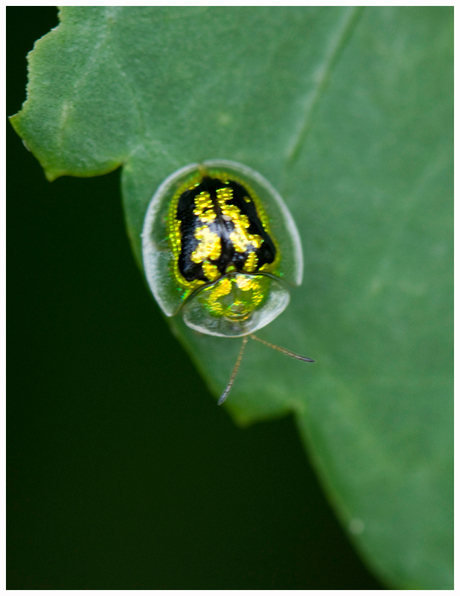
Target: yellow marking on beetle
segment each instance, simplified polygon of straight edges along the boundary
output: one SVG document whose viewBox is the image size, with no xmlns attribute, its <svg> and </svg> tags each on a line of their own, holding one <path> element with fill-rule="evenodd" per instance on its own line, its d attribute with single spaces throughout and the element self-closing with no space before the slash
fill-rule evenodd
<svg viewBox="0 0 460 596">
<path fill-rule="evenodd" d="M 233 189 L 226 187 L 217 190 L 216 195 L 219 206 L 224 216 L 230 217 L 235 229 L 230 234 L 230 239 L 233 244 L 236 251 L 242 253 L 247 251 L 250 247 L 259 248 L 263 244 L 263 239 L 259 235 L 247 233 L 247 229 L 251 226 L 247 216 L 241 212 L 239 208 L 234 205 L 228 205 L 227 202 L 231 200 L 233 196 Z"/>
<path fill-rule="evenodd" d="M 171 230 L 169 236 L 172 247 L 173 253 L 175 256 L 180 254 L 181 248 L 181 232 L 180 228 L 181 222 L 175 218 L 174 218 L 171 226 Z"/>
<path fill-rule="evenodd" d="M 240 221 L 236 220 L 233 221 L 235 227 L 234 231 L 230 233 L 230 239 L 232 242 L 236 251 L 242 253 L 247 251 L 250 247 L 259 248 L 262 244 L 263 240 L 259 235 L 255 234 L 247 234 L 245 227 L 250 227 L 248 226 L 243 227 Z"/>
<path fill-rule="evenodd" d="M 220 273 L 218 267 L 214 264 L 213 264 L 208 261 L 207 261 L 203 263 L 203 270 L 205 275 L 209 281 L 213 281 L 217 279 L 220 275 Z"/>
<path fill-rule="evenodd" d="M 235 280 L 238 287 L 239 288 L 244 291 L 258 290 L 260 286 L 260 282 L 258 277 L 247 276 L 243 274 L 240 274 L 236 276 Z"/>
<path fill-rule="evenodd" d="M 209 288 L 204 290 L 205 292 L 209 292 L 209 295 L 206 300 L 208 306 L 213 314 L 222 315 L 224 311 L 224 307 L 218 300 L 223 297 L 227 295 L 231 292 L 232 286 L 231 280 L 227 278 L 224 278 Z"/>
<path fill-rule="evenodd" d="M 235 280 L 238 287 L 239 288 L 244 291 L 248 291 L 252 289 L 253 283 L 253 279 L 247 276 L 243 275 L 237 275 Z"/>
<path fill-rule="evenodd" d="M 215 300 L 219 298 L 229 294 L 231 290 L 231 286 L 232 284 L 230 278 L 224 278 L 214 287 L 211 293 L 211 299 Z"/>
<path fill-rule="evenodd" d="M 191 260 L 196 263 L 200 263 L 204 261 L 204 259 L 209 258 L 212 260 L 219 258 L 221 251 L 221 242 L 220 238 L 216 233 L 212 232 L 208 226 L 204 225 L 205 226 L 198 227 L 195 231 L 195 238 L 200 242 L 191 256 Z"/>
<path fill-rule="evenodd" d="M 212 314 L 216 316 L 224 316 L 224 311 L 228 308 L 219 300 L 230 294 L 232 287 L 232 280 L 228 278 L 223 278 L 215 283 L 213 286 L 204 289 L 202 292 L 208 294 L 205 298 L 205 304 Z"/>
<path fill-rule="evenodd" d="M 193 212 L 199 218 L 201 222 L 206 223 L 213 221 L 216 217 L 212 200 L 209 192 L 203 191 L 196 196 L 194 200 L 195 204 L 195 208 Z"/>
<path fill-rule="evenodd" d="M 269 279 L 262 276 L 253 277 L 242 274 L 238 274 L 234 276 L 222 278 L 210 287 L 206 288 L 198 295 L 201 301 L 212 314 L 219 317 L 223 316 L 229 319 L 242 320 L 248 317 L 263 301 L 266 298 L 269 287 Z"/>
<path fill-rule="evenodd" d="M 255 252 L 251 252 L 247 258 L 245 264 L 243 268 L 243 270 L 250 273 L 256 271 L 257 268 L 258 258 Z"/>
<path fill-rule="evenodd" d="M 236 283 L 239 289 L 245 292 L 252 292 L 249 301 L 254 309 L 262 302 L 265 297 L 268 285 L 268 280 L 262 276 L 250 277 L 243 275 L 236 275 Z"/>
</svg>

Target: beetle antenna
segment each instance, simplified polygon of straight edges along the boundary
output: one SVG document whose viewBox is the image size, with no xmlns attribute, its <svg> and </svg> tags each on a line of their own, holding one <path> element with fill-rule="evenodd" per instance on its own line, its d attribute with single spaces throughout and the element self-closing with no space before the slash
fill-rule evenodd
<svg viewBox="0 0 460 596">
<path fill-rule="evenodd" d="M 305 356 L 298 354 L 286 349 L 261 339 L 255 335 L 251 334 L 251 339 L 255 340 L 265 345 L 286 355 L 299 360 L 307 362 L 315 362 L 314 360 Z"/>
<path fill-rule="evenodd" d="M 217 405 L 221 405 L 226 399 L 231 389 L 233 384 L 240 365 L 241 361 L 248 338 L 248 337 L 244 335 L 242 345 L 230 378 L 226 387 L 224 391 L 220 397 Z"/>
</svg>

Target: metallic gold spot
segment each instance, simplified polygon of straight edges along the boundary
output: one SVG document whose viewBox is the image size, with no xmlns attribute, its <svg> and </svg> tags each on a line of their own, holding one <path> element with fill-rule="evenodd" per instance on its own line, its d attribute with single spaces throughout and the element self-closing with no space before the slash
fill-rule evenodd
<svg viewBox="0 0 460 596">
<path fill-rule="evenodd" d="M 203 191 L 196 196 L 194 200 L 195 204 L 195 208 L 193 212 L 199 218 L 201 222 L 206 223 L 213 221 L 216 217 L 211 197 L 209 193 L 205 191 Z"/>
<path fill-rule="evenodd" d="M 217 279 L 220 275 L 220 273 L 216 265 L 211 263 L 207 261 L 203 263 L 203 270 L 205 275 L 209 281 L 213 281 Z"/>
<path fill-rule="evenodd" d="M 247 241 L 244 235 L 240 233 L 238 232 L 240 231 L 235 231 L 230 234 L 230 239 L 236 251 L 242 253 L 246 251 L 247 249 Z"/>
<path fill-rule="evenodd" d="M 233 191 L 231 188 L 225 187 L 221 187 L 216 191 L 217 199 L 221 208 L 222 209 L 225 205 L 226 202 L 232 199 L 233 195 Z"/>
<path fill-rule="evenodd" d="M 254 280 L 244 275 L 237 275 L 236 278 L 236 283 L 238 287 L 244 291 L 248 291 L 252 289 Z"/>
<path fill-rule="evenodd" d="M 256 271 L 257 268 L 258 258 L 255 252 L 251 252 L 247 258 L 245 264 L 243 268 L 244 271 L 248 272 L 252 272 Z"/>
<path fill-rule="evenodd" d="M 266 294 L 268 286 L 268 279 L 262 276 L 254 277 L 250 277 L 243 275 L 236 275 L 236 283 L 239 289 L 245 292 L 251 292 L 246 302 L 251 305 L 251 310 L 260 305 Z"/>
<path fill-rule="evenodd" d="M 220 297 L 224 296 L 230 293 L 231 289 L 231 280 L 227 278 L 224 278 L 216 285 L 211 293 L 212 299 L 216 299 Z"/>
<path fill-rule="evenodd" d="M 179 255 L 181 250 L 181 229 L 180 231 L 181 222 L 175 218 L 174 219 L 170 236 L 170 240 L 172 245 L 174 255 Z"/>
<path fill-rule="evenodd" d="M 248 234 L 247 229 L 251 226 L 248 217 L 240 211 L 238 207 L 234 205 L 228 205 L 227 202 L 231 200 L 233 196 L 233 190 L 230 188 L 221 188 L 216 191 L 216 197 L 224 219 L 233 223 L 234 229 L 230 234 L 230 239 L 236 251 L 241 253 L 246 252 L 250 246 L 259 249 L 263 242 L 262 238 L 256 234 Z"/>
<path fill-rule="evenodd" d="M 249 317 L 254 310 L 259 307 L 268 294 L 270 280 L 263 276 L 259 276 L 255 277 L 242 274 L 238 274 L 232 277 L 220 279 L 212 286 L 203 290 L 203 293 L 199 294 L 200 299 L 207 309 L 215 316 L 224 317 L 234 320 L 243 320 Z"/>
<path fill-rule="evenodd" d="M 201 263 L 204 259 L 209 258 L 212 260 L 219 258 L 221 251 L 221 242 L 220 238 L 216 233 L 212 232 L 208 226 L 201 226 L 195 230 L 195 238 L 200 242 L 191 256 L 191 260 L 196 263 Z"/>
</svg>

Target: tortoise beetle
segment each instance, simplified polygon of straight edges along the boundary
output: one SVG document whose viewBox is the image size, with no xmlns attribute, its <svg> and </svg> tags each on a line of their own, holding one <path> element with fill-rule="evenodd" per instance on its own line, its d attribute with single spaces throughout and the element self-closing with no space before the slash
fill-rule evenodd
<svg viewBox="0 0 460 596">
<path fill-rule="evenodd" d="M 187 326 L 204 334 L 225 337 L 243 337 L 243 343 L 229 382 L 218 403 L 222 404 L 229 392 L 237 372 L 248 336 L 297 359 L 314 362 L 310 359 L 264 341 L 254 335 L 255 331 L 265 326 L 285 310 L 289 302 L 289 285 L 298 286 L 302 282 L 303 264 L 300 237 L 290 212 L 278 193 L 265 178 L 247 166 L 226 160 L 209 160 L 200 164 L 194 163 L 177 170 L 162 183 L 154 195 L 147 210 L 142 235 L 144 269 L 151 290 L 165 316 L 175 316 L 180 312 Z"/>
</svg>

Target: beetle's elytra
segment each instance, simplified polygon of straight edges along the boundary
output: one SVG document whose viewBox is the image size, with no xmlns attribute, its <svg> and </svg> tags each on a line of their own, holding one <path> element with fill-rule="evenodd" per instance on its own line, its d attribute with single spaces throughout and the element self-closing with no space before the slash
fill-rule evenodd
<svg viewBox="0 0 460 596">
<path fill-rule="evenodd" d="M 201 281 L 207 283 L 212 282 L 230 272 L 253 273 L 272 270 L 278 253 L 270 236 L 268 220 L 260 205 L 258 213 L 255 201 L 247 187 L 223 175 L 211 177 L 205 174 L 198 184 L 180 193 L 171 205 L 169 228 L 168 232 L 174 239 L 173 248 L 177 250 L 179 275 L 188 282 Z"/>
</svg>

